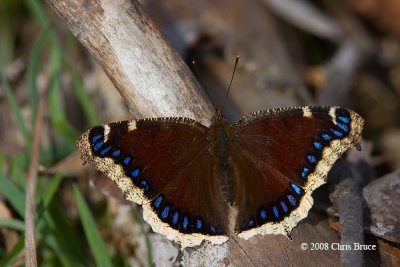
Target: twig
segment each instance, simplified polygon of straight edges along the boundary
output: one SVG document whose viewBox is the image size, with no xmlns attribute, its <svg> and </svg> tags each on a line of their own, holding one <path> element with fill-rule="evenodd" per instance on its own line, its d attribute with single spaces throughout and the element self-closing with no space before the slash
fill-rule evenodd
<svg viewBox="0 0 400 267">
<path fill-rule="evenodd" d="M 334 14 L 336 20 L 342 31 L 344 36 L 342 39 L 339 50 L 325 67 L 326 70 L 325 75 L 325 85 L 318 97 L 319 104 L 324 105 L 334 105 L 351 106 L 350 99 L 351 101 L 350 93 L 357 73 L 363 62 L 374 50 L 375 44 L 366 31 L 357 19 L 355 19 L 353 14 L 349 12 L 345 5 L 338 3 L 332 3 L 332 1 L 323 1 L 329 11 Z"/>
<path fill-rule="evenodd" d="M 37 178 L 38 167 L 40 148 L 40 144 L 41 132 L 43 128 L 44 121 L 45 105 L 45 101 L 42 96 L 39 103 L 39 108 L 35 124 L 35 129 L 34 133 L 32 149 L 31 154 L 31 160 L 26 181 L 27 179 L 27 190 L 25 206 L 25 239 L 26 261 L 26 266 L 31 267 L 37 266 L 36 248 L 35 239 L 35 218 L 36 214 L 35 205 L 35 201 Z"/>
<path fill-rule="evenodd" d="M 176 52 L 169 46 L 160 33 L 142 10 L 138 1 L 124 0 L 94 0 L 90 1 L 72 0 L 48 0 L 49 5 L 63 18 L 71 31 L 92 55 L 97 62 L 102 66 L 133 113 L 137 117 L 185 116 L 195 119 L 205 124 L 209 123 L 213 113 L 212 105 L 207 100 L 206 95 L 200 87 L 190 70 Z"/>
<path fill-rule="evenodd" d="M 325 68 L 325 76 L 326 78 L 324 87 L 318 96 L 318 103 L 321 105 L 334 105 L 351 106 L 350 99 L 351 99 L 350 94 L 355 77 L 355 75 L 358 71 L 362 58 L 362 53 L 361 51 L 353 40 L 348 41 L 343 43 L 338 51 L 327 65 Z"/>
<path fill-rule="evenodd" d="M 299 0 L 262 0 L 271 10 L 297 27 L 301 28 L 323 38 L 326 38 L 334 42 L 339 42 L 342 38 L 342 32 L 335 22 L 328 17 L 322 13 L 308 2 Z"/>
<path fill-rule="evenodd" d="M 351 166 L 345 160 L 339 160 L 332 170 L 328 178 L 335 178 L 335 180 L 331 181 L 334 185 L 334 191 L 330 196 L 331 200 L 337 208 L 340 217 L 341 237 L 341 243 L 344 247 L 351 246 L 351 249 L 345 249 L 341 251 L 341 265 L 345 267 L 351 266 L 352 267 L 364 266 L 363 251 L 354 249 L 354 244 L 357 243 L 361 245 L 364 244 L 363 217 L 363 200 L 362 198 L 359 183 L 363 181 L 357 178 Z"/>
<path fill-rule="evenodd" d="M 400 171 L 399 169 L 394 172 L 388 174 L 373 181 L 363 188 L 363 195 L 367 205 L 367 210 L 365 224 L 365 229 L 367 232 L 396 244 L 400 244 L 400 226 L 398 222 L 399 221 L 400 207 L 398 198 L 400 194 Z"/>
</svg>

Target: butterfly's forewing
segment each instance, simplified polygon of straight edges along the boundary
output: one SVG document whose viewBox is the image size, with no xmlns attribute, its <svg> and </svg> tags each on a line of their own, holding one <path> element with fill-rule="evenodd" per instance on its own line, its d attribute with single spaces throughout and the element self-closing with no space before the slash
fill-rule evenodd
<svg viewBox="0 0 400 267">
<path fill-rule="evenodd" d="M 78 145 L 81 151 L 83 161 L 93 161 L 97 168 L 118 184 L 127 199 L 143 205 L 144 218 L 152 227 L 154 231 L 164 234 L 170 239 L 180 243 L 182 247 L 199 245 L 202 240 L 209 240 L 214 243 L 222 243 L 227 239 L 224 235 L 226 231 L 226 209 L 222 202 L 212 156 L 208 153 L 207 128 L 192 120 L 186 119 L 172 118 L 170 119 L 150 119 L 107 124 L 93 128 L 81 136 Z"/>
<path fill-rule="evenodd" d="M 312 205 L 311 192 L 326 182 L 326 175 L 338 157 L 351 147 L 355 147 L 360 142 L 363 123 L 362 118 L 354 112 L 346 109 L 331 107 L 304 107 L 296 108 L 272 110 L 250 114 L 242 118 L 240 122 L 233 126 L 233 132 L 232 153 L 231 157 L 235 199 L 234 203 L 238 209 L 238 216 L 236 226 L 239 236 L 247 239 L 256 234 L 287 234 L 301 219 L 305 218 Z"/>
</svg>

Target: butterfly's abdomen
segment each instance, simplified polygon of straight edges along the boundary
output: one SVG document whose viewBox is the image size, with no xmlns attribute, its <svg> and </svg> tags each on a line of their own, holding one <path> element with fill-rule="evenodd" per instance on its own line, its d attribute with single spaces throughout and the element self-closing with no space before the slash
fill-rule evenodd
<svg viewBox="0 0 400 267">
<path fill-rule="evenodd" d="M 230 143 L 229 136 L 224 126 L 220 128 L 216 128 L 215 131 L 214 150 L 215 155 L 219 158 L 226 158 L 229 156 L 230 152 Z"/>
<path fill-rule="evenodd" d="M 221 189 L 224 198 L 226 202 L 231 203 L 233 202 L 233 184 L 232 177 L 230 171 L 230 165 L 231 141 L 230 139 L 231 137 L 229 125 L 214 125 L 216 126 L 211 128 L 212 147 L 213 153 L 215 157 L 218 176 Z"/>
</svg>

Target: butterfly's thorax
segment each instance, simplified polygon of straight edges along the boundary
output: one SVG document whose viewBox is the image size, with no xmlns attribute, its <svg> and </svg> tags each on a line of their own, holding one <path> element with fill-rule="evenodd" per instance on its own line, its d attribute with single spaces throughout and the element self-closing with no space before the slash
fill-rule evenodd
<svg viewBox="0 0 400 267">
<path fill-rule="evenodd" d="M 229 123 L 221 113 L 217 110 L 216 114 L 213 118 L 212 124 L 209 129 L 208 138 L 210 142 L 211 146 L 210 148 L 210 152 L 220 159 L 228 159 L 230 152 L 230 147 L 231 129 Z"/>
<path fill-rule="evenodd" d="M 212 123 L 209 129 L 208 138 L 210 145 L 209 152 L 214 155 L 214 157 L 220 184 L 224 198 L 228 203 L 232 203 L 233 197 L 232 178 L 230 172 L 230 163 L 231 145 L 232 129 L 229 123 L 223 115 L 217 110 L 215 115 L 212 120 Z"/>
</svg>

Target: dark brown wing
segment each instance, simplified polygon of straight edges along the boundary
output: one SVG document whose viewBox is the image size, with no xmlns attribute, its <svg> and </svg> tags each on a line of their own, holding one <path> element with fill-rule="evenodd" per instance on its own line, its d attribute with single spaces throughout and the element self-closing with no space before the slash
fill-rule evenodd
<svg viewBox="0 0 400 267">
<path fill-rule="evenodd" d="M 221 243 L 225 241 L 226 225 L 224 225 L 226 213 L 217 182 L 213 161 L 207 149 L 208 141 L 206 140 L 207 128 L 192 120 L 186 119 L 170 118 L 172 119 L 151 119 L 113 123 L 95 127 L 83 134 L 78 143 L 84 161 L 93 161 L 98 169 L 108 175 L 121 189 L 127 199 L 142 205 L 145 219 L 152 227 L 154 231 L 164 234 L 170 239 L 180 243 L 182 247 L 199 245 L 202 240 L 208 240 L 214 243 Z"/>
<path fill-rule="evenodd" d="M 306 217 L 313 201 L 311 195 L 312 191 L 326 182 L 326 175 L 336 160 L 350 147 L 353 147 L 360 142 L 363 123 L 362 117 L 350 110 L 334 107 L 304 107 L 285 109 L 271 110 L 254 113 L 243 117 L 238 124 L 233 125 L 232 169 L 234 184 L 234 203 L 238 209 L 238 215 L 236 227 L 240 237 L 249 238 L 255 234 L 287 234 L 302 219 Z"/>
</svg>

